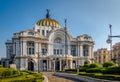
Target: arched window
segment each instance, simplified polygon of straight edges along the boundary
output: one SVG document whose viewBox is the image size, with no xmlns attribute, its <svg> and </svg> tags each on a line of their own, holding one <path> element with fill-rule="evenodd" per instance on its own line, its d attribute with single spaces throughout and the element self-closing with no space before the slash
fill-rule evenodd
<svg viewBox="0 0 120 82">
<path fill-rule="evenodd" d="M 86 41 L 89 39 L 87 38 L 89 37 L 85 36 L 84 39 Z"/>
<path fill-rule="evenodd" d="M 62 42 L 61 38 L 56 38 L 54 41 L 54 43 L 62 43 Z"/>
<path fill-rule="evenodd" d="M 34 33 L 32 32 L 28 32 L 28 35 L 34 35 Z"/>
</svg>

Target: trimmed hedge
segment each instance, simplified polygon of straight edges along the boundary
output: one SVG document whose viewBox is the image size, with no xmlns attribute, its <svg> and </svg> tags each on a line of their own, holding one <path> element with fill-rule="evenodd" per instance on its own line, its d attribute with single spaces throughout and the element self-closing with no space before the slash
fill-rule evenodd
<svg viewBox="0 0 120 82">
<path fill-rule="evenodd" d="M 89 68 L 91 69 L 87 69 L 86 72 L 89 73 L 102 73 L 103 71 L 103 69 L 99 68 Z"/>
<path fill-rule="evenodd" d="M 90 64 L 89 67 L 90 68 L 100 68 L 100 64 L 96 63 L 92 63 L 94 64 Z"/>
<path fill-rule="evenodd" d="M 113 75 L 105 74 L 105 75 L 101 73 L 92 73 L 80 72 L 79 75 L 87 76 L 95 78 L 104 79 L 111 80 L 115 80 L 120 81 L 120 75 Z"/>
<path fill-rule="evenodd" d="M 1 66 L 0 64 L 0 68 L 3 68 L 2 64 Z"/>
<path fill-rule="evenodd" d="M 21 73 L 17 70 L 16 70 L 9 68 L 0 68 L 0 78 L 4 78 L 9 77 L 19 76 L 20 74 Z"/>
<path fill-rule="evenodd" d="M 6 79 L 7 80 L 3 79 L 5 80 L 0 80 L 0 82 L 36 82 L 36 78 L 32 76 L 28 76 L 25 78 L 20 78 L 8 80 Z"/>
<path fill-rule="evenodd" d="M 120 75 L 120 66 L 118 67 L 117 66 L 113 67 L 105 68 L 107 69 L 102 72 L 104 74 L 116 74 Z"/>
<path fill-rule="evenodd" d="M 65 72 L 70 73 L 76 73 L 77 71 L 77 69 L 66 69 Z"/>
<path fill-rule="evenodd" d="M 44 78 L 43 78 L 41 73 L 37 73 L 28 71 L 22 71 L 19 77 L 15 77 L 9 78 L 5 79 L 7 78 L 0 79 L 0 82 L 42 82 Z M 13 79 L 12 80 L 12 78 L 13 78 Z"/>
<path fill-rule="evenodd" d="M 115 66 L 117 65 L 115 63 L 111 61 L 112 62 L 107 62 L 103 63 L 103 67 L 107 67 L 105 68 Z"/>
</svg>

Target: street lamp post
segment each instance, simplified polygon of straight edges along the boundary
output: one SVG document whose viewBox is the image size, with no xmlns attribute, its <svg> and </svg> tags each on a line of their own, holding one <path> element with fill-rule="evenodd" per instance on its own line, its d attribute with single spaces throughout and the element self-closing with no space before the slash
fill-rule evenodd
<svg viewBox="0 0 120 82">
<path fill-rule="evenodd" d="M 67 57 L 68 51 L 66 50 L 68 50 L 67 37 L 67 19 L 65 19 L 65 30 L 64 28 L 65 32 L 65 69 L 69 68 L 68 67 L 68 63 L 67 60 L 68 62 Z"/>
<path fill-rule="evenodd" d="M 112 36 L 111 38 L 112 34 L 112 27 L 111 29 L 112 25 L 110 24 L 109 23 L 110 35 L 108 35 L 108 38 L 106 42 L 109 44 L 110 44 L 110 56 L 111 56 L 109 60 L 112 60 Z"/>
<path fill-rule="evenodd" d="M 54 72 L 56 72 L 56 58 L 53 58 L 54 64 Z"/>
<path fill-rule="evenodd" d="M 117 35 L 113 36 L 112 33 L 112 25 L 110 24 L 109 23 L 110 35 L 108 35 L 108 39 L 106 41 L 109 45 L 110 43 L 110 56 L 111 54 L 110 61 L 111 59 L 114 63 L 116 60 L 115 58 L 112 58 L 112 38 L 115 37 L 120 38 L 120 35 Z"/>
</svg>

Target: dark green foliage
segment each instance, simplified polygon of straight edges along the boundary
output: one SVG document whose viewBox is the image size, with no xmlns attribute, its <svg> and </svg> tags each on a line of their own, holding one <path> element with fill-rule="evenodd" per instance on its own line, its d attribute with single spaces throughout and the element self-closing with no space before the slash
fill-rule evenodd
<svg viewBox="0 0 120 82">
<path fill-rule="evenodd" d="M 92 63 L 94 64 L 90 64 L 89 67 L 90 68 L 100 68 L 100 65 L 96 63 Z"/>
<path fill-rule="evenodd" d="M 68 72 L 66 71 L 72 71 L 76 72 L 78 70 L 76 69 L 67 69 L 64 71 Z"/>
<path fill-rule="evenodd" d="M 36 78 L 34 77 L 29 77 L 25 78 L 21 78 L 8 80 L 1 80 L 1 82 L 36 82 Z"/>
<path fill-rule="evenodd" d="M 43 82 L 41 81 L 45 78 L 43 78 L 41 73 L 37 73 L 29 71 L 21 72 L 20 72 L 17 70 L 16 70 L 9 68 L 0 68 L 0 82 Z"/>
<path fill-rule="evenodd" d="M 77 71 L 77 69 L 66 69 L 65 72 L 70 73 L 76 73 Z"/>
<path fill-rule="evenodd" d="M 88 68 L 82 67 L 78 70 L 81 72 L 86 72 L 86 69 Z"/>
<path fill-rule="evenodd" d="M 1 66 L 0 64 L 0 68 L 3 68 L 2 64 Z"/>
<path fill-rule="evenodd" d="M 105 68 L 109 67 L 116 66 L 114 62 L 105 62 L 103 65 L 103 67 L 107 67 Z"/>
<path fill-rule="evenodd" d="M 113 67 L 105 68 L 107 69 L 103 71 L 103 74 L 119 74 L 120 76 L 120 66 L 118 67 L 117 66 Z"/>
<path fill-rule="evenodd" d="M 112 75 L 99 73 L 92 73 L 80 72 L 79 75 L 89 76 L 90 77 L 102 79 L 112 80 L 116 80 L 120 81 L 120 75 Z"/>
<path fill-rule="evenodd" d="M 91 69 L 87 69 L 86 72 L 89 73 L 102 73 L 103 71 L 103 69 L 99 68 L 89 68 Z"/>
<path fill-rule="evenodd" d="M 8 68 L 0 68 L 0 78 L 11 77 L 13 76 L 20 75 L 19 71 L 17 70 L 12 69 Z"/>
<path fill-rule="evenodd" d="M 86 68 L 89 68 L 90 64 L 86 64 L 82 67 Z"/>
</svg>

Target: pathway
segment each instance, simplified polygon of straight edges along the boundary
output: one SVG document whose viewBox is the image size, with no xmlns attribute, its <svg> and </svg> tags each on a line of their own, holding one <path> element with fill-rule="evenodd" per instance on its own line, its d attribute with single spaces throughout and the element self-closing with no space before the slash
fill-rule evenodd
<svg viewBox="0 0 120 82">
<path fill-rule="evenodd" d="M 83 82 L 81 81 L 75 80 L 66 78 L 55 76 L 54 77 L 53 72 L 41 72 L 47 77 L 48 77 L 49 82 Z"/>
</svg>

